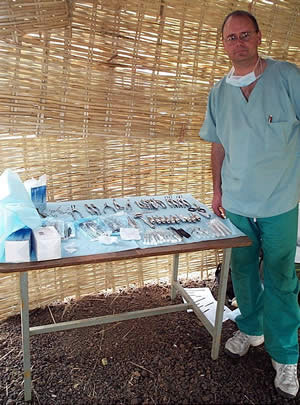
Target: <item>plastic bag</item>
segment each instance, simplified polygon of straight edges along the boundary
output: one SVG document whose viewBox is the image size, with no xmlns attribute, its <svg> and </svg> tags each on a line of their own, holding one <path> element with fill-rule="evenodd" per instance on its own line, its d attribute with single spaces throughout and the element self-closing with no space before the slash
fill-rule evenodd
<svg viewBox="0 0 300 405">
<path fill-rule="evenodd" d="M 37 212 L 35 207 L 32 202 L 30 197 L 18 175 L 10 169 L 6 169 L 0 176 L 0 260 L 4 262 L 4 244 L 7 237 L 12 233 L 26 226 L 32 229 L 40 227 L 42 223 L 41 219 Z"/>
</svg>

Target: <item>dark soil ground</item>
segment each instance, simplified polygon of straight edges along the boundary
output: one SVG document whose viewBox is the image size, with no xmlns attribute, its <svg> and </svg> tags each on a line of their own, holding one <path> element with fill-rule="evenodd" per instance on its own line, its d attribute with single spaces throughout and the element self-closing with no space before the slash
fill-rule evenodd
<svg viewBox="0 0 300 405">
<path fill-rule="evenodd" d="M 211 337 L 193 313 L 183 312 L 176 313 L 60 332 L 35 336 L 31 337 L 31 352 L 33 387 L 33 403 L 41 405 L 120 404 L 136 405 L 141 404 L 194 404 L 300 404 L 299 396 L 294 400 L 286 400 L 279 397 L 273 387 L 274 372 L 268 355 L 263 347 L 251 348 L 248 354 L 239 360 L 234 360 L 226 356 L 223 350 L 224 343 L 237 328 L 232 321 L 223 322 L 222 345 L 219 358 L 215 362 L 211 358 Z M 70 320 L 167 305 L 171 303 L 168 285 L 155 285 L 109 295 L 99 295 L 86 297 L 82 300 L 34 310 L 30 314 L 30 326 Z M 6 405 L 23 404 L 22 362 L 20 316 L 15 316 L 0 324 L 0 403 Z M 210 286 L 215 296 L 217 288 L 211 281 L 194 282 L 189 282 L 188 287 Z M 181 299 L 177 298 L 176 302 L 181 304 Z"/>
</svg>

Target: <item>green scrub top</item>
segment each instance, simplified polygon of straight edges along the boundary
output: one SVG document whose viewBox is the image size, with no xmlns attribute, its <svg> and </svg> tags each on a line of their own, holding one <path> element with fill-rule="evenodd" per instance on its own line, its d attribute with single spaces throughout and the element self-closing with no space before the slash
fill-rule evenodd
<svg viewBox="0 0 300 405">
<path fill-rule="evenodd" d="M 248 102 L 244 97 L 240 88 L 227 84 L 225 77 L 212 88 L 209 97 L 205 120 L 199 134 L 202 139 L 212 142 L 220 143 L 224 146 L 225 154 L 222 169 L 222 203 L 225 209 L 237 214 L 249 217 L 268 217 L 281 214 L 294 208 L 300 199 L 300 69 L 295 65 L 288 62 L 276 61 L 272 59 L 266 59 L 267 66 L 251 93 Z"/>
</svg>

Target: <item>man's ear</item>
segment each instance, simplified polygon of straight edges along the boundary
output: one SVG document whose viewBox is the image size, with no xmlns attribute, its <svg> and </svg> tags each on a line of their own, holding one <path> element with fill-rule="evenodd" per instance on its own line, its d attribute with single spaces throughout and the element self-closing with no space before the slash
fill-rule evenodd
<svg viewBox="0 0 300 405">
<path fill-rule="evenodd" d="M 258 33 L 257 39 L 258 37 L 258 45 L 261 45 L 261 41 L 262 35 L 260 30 Z"/>
</svg>

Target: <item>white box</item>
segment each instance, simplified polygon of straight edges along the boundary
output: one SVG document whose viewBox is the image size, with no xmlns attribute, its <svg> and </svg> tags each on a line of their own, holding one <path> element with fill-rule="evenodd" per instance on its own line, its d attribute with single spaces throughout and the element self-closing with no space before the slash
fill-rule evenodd
<svg viewBox="0 0 300 405">
<path fill-rule="evenodd" d="M 35 252 L 37 261 L 45 260 L 49 260 L 61 258 L 61 237 L 60 235 L 54 226 L 48 226 L 46 227 L 41 227 L 33 231 L 33 245 Z"/>
<path fill-rule="evenodd" d="M 5 244 L 5 258 L 6 262 L 16 263 L 19 262 L 30 262 L 31 240 L 31 229 L 27 228 L 23 228 L 13 233 L 6 239 Z"/>
</svg>

